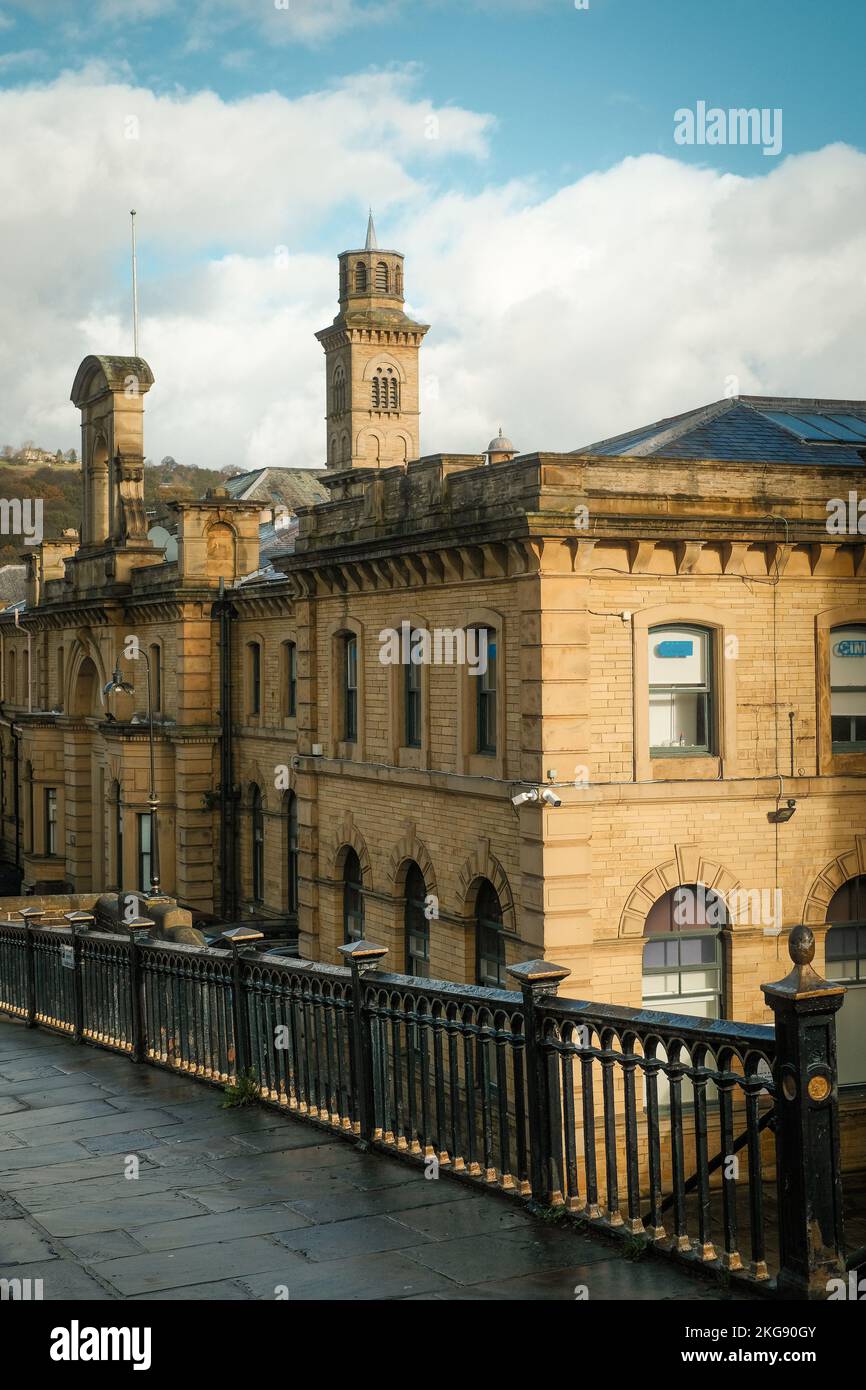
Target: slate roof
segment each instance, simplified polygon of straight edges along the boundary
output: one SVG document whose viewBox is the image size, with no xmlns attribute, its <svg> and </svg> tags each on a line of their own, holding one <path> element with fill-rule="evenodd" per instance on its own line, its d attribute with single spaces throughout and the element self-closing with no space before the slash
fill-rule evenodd
<svg viewBox="0 0 866 1390">
<path fill-rule="evenodd" d="M 866 462 L 866 401 L 743 396 L 722 400 L 574 450 L 574 453 L 605 456 L 654 457 L 689 460 L 710 460 L 863 467 Z"/>
<path fill-rule="evenodd" d="M 263 507 L 273 504 L 286 506 L 293 512 L 300 506 L 310 506 L 328 499 L 328 494 L 318 478 L 327 470 L 319 469 L 266 467 L 250 471 L 227 480 L 225 486 L 230 496 L 237 500 L 261 502 Z"/>
<path fill-rule="evenodd" d="M 27 569 L 25 565 L 7 564 L 0 567 L 0 608 L 23 604 L 26 594 Z"/>
</svg>

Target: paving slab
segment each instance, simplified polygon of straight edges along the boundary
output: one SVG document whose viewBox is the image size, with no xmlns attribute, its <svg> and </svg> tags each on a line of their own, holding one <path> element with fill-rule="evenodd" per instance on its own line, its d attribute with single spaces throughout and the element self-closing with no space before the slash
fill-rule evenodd
<svg viewBox="0 0 866 1390">
<path fill-rule="evenodd" d="M 261 1235 L 232 1240 L 121 1258 L 95 1264 L 92 1272 L 124 1295 L 167 1290 L 195 1282 L 207 1282 L 260 1274 L 268 1272 L 277 1283 L 289 1283 L 300 1268 L 307 1268 L 307 1262 L 278 1243 Z"/>
<path fill-rule="evenodd" d="M 424 1241 L 425 1237 L 387 1216 L 371 1215 L 321 1227 L 313 1227 L 288 1233 L 280 1232 L 276 1237 L 281 1244 L 304 1255 L 308 1259 L 322 1262 L 360 1255 L 414 1247 Z"/>
<path fill-rule="evenodd" d="M 240 1209 L 230 1212 L 188 1217 L 136 1228 L 136 1239 L 146 1251 L 170 1250 L 236 1239 L 243 1236 L 295 1232 L 313 1228 L 311 1223 L 283 1203 L 271 1203 L 247 1209 Z"/>
</svg>

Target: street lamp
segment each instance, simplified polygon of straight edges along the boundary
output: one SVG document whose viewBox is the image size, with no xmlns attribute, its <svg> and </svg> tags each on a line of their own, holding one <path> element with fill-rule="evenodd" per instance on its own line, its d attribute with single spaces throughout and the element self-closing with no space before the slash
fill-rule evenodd
<svg viewBox="0 0 866 1390">
<path fill-rule="evenodd" d="M 146 668 L 147 710 L 148 717 L 149 743 L 150 783 L 148 799 L 150 809 L 151 869 L 151 896 L 158 896 L 160 888 L 159 849 L 158 826 L 158 798 L 156 790 L 153 709 L 150 659 L 145 651 L 139 650 L 139 658 L 143 658 Z M 134 695 L 134 686 L 123 679 L 118 657 L 112 678 L 104 687 L 104 693 L 106 697 L 116 694 Z"/>
</svg>

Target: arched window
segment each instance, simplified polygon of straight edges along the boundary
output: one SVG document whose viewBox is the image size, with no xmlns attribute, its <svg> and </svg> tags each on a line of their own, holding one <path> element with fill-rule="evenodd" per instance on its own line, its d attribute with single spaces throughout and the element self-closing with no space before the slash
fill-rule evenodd
<svg viewBox="0 0 866 1390">
<path fill-rule="evenodd" d="M 347 742 L 357 741 L 358 725 L 358 656 L 357 639 L 354 634 L 346 634 L 343 639 L 343 739 Z"/>
<path fill-rule="evenodd" d="M 671 889 L 654 903 L 646 919 L 643 958 L 643 1006 L 704 1018 L 722 1017 L 722 950 L 720 929 L 729 922 L 727 907 L 722 897 L 703 885 L 693 884 Z"/>
<path fill-rule="evenodd" d="M 378 293 L 387 293 L 389 288 L 389 273 L 387 264 L 383 261 L 376 264 L 375 273 L 375 288 Z"/>
<path fill-rule="evenodd" d="M 501 906 L 495 888 L 488 880 L 483 880 L 479 889 L 476 904 L 476 980 L 479 985 L 495 988 L 504 988 L 506 983 L 505 970 L 505 948 Z"/>
<path fill-rule="evenodd" d="M 346 379 L 345 370 L 341 364 L 337 366 L 334 377 L 333 394 L 333 409 L 335 414 L 341 414 L 345 412 L 346 408 Z"/>
<path fill-rule="evenodd" d="M 833 628 L 830 635 L 831 736 L 833 752 L 860 751 L 866 748 L 866 624 Z"/>
<path fill-rule="evenodd" d="M 866 875 L 858 875 L 842 885 L 833 896 L 827 909 L 826 920 L 832 924 L 827 931 L 825 941 L 826 976 L 830 980 L 844 983 L 848 990 L 843 1007 L 836 1016 L 839 1085 L 866 1084 Z"/>
<path fill-rule="evenodd" d="M 57 650 L 56 660 L 57 686 L 56 709 L 64 709 L 64 649 L 61 644 Z"/>
<path fill-rule="evenodd" d="M 257 642 L 249 642 L 247 646 L 247 667 L 248 715 L 257 716 L 261 713 L 261 645 Z"/>
<path fill-rule="evenodd" d="M 377 410 L 385 407 L 382 403 L 384 397 L 386 404 L 387 394 L 385 384 L 381 377 L 381 371 L 373 377 L 371 385 L 371 401 L 372 409 Z"/>
<path fill-rule="evenodd" d="M 715 742 L 713 728 L 714 713 L 712 643 L 710 630 L 684 625 L 651 628 L 648 633 L 649 711 L 649 739 L 651 756 L 713 754 Z"/>
<path fill-rule="evenodd" d="M 285 692 L 284 709 L 285 715 L 289 718 L 295 718 L 297 707 L 297 648 L 294 642 L 290 641 L 283 644 L 284 664 L 284 688 Z"/>
<path fill-rule="evenodd" d="M 294 792 L 288 791 L 286 795 L 287 877 L 287 911 L 291 914 L 297 914 L 299 902 L 299 844 L 298 801 Z"/>
<path fill-rule="evenodd" d="M 345 943 L 362 940 L 364 933 L 364 903 L 361 867 L 357 853 L 350 848 L 346 854 L 343 870 L 343 923 Z"/>
<path fill-rule="evenodd" d="M 152 706 L 154 713 L 160 712 L 162 708 L 162 684 L 161 649 L 158 644 L 152 644 L 149 648 L 148 654 L 150 662 L 150 679 Z"/>
<path fill-rule="evenodd" d="M 479 656 L 486 651 L 486 660 L 478 662 L 479 673 L 471 677 L 476 683 L 476 751 L 481 754 L 495 755 L 497 751 L 497 654 L 495 629 L 487 627 L 473 629 L 477 634 Z"/>
<path fill-rule="evenodd" d="M 6 699 L 14 705 L 18 702 L 16 659 L 16 654 L 14 650 L 10 649 L 7 656 L 6 669 Z"/>
<path fill-rule="evenodd" d="M 396 294 L 402 296 L 403 290 L 403 273 L 401 267 L 398 265 L 395 269 L 395 290 Z"/>
<path fill-rule="evenodd" d="M 251 858 L 252 898 L 255 903 L 262 903 L 264 895 L 264 816 L 261 790 L 255 783 L 251 789 Z"/>
<path fill-rule="evenodd" d="M 396 412 L 399 408 L 400 398 L 400 386 L 399 381 L 396 375 L 392 375 L 389 380 L 389 409 Z"/>
<path fill-rule="evenodd" d="M 427 892 L 424 877 L 416 862 L 411 862 L 407 871 L 405 883 L 405 969 L 407 974 L 423 978 L 429 977 L 429 953 L 430 939 L 429 920 L 425 913 Z"/>
<path fill-rule="evenodd" d="M 367 273 L 365 264 L 362 262 L 358 262 L 355 267 L 355 292 L 364 292 L 367 288 Z"/>
</svg>

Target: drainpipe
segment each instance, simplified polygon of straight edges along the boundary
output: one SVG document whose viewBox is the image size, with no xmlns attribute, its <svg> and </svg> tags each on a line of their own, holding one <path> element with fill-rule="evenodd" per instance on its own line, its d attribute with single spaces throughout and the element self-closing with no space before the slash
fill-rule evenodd
<svg viewBox="0 0 866 1390">
<path fill-rule="evenodd" d="M 220 577 L 218 602 L 213 605 L 212 616 L 219 620 L 220 744 L 220 868 L 221 912 L 224 920 L 233 921 L 237 912 L 237 861 L 236 808 L 233 772 L 231 662 L 232 656 L 232 637 L 231 624 L 237 610 L 226 596 L 224 579 Z"/>
</svg>

